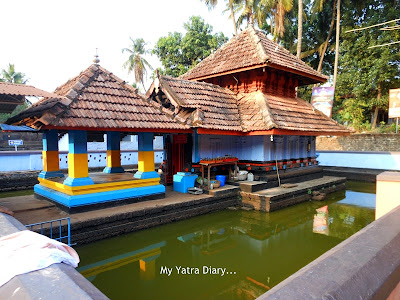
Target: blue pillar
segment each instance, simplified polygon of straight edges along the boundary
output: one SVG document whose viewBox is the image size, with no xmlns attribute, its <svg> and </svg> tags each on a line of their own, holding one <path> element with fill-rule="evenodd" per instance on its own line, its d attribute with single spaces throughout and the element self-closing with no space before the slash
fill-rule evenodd
<svg viewBox="0 0 400 300">
<path fill-rule="evenodd" d="M 70 186 L 80 186 L 93 184 L 92 180 L 88 175 L 88 166 L 87 143 L 87 132 L 78 130 L 68 130 L 69 140 L 68 169 L 68 178 L 64 180 L 64 184 Z"/>
<path fill-rule="evenodd" d="M 43 150 L 42 154 L 43 160 L 43 171 L 37 177 L 45 179 L 53 177 L 64 177 L 64 174 L 60 171 L 59 166 L 59 161 L 58 138 L 58 134 L 57 130 L 45 130 L 43 133 Z"/>
<path fill-rule="evenodd" d="M 197 132 L 197 129 L 194 129 L 193 140 L 193 151 L 192 160 L 194 163 L 198 163 L 200 160 L 199 149 L 199 145 L 198 140 L 199 142 L 199 136 Z"/>
<path fill-rule="evenodd" d="M 154 154 L 153 145 L 154 133 L 142 132 L 138 134 L 138 171 L 134 174 L 134 178 L 143 179 L 155 178 L 159 178 L 159 174 L 155 171 Z"/>
<path fill-rule="evenodd" d="M 120 132 L 110 131 L 112 132 L 107 132 L 107 165 L 102 172 L 107 173 L 121 173 L 125 172 L 121 165 L 120 148 Z"/>
</svg>

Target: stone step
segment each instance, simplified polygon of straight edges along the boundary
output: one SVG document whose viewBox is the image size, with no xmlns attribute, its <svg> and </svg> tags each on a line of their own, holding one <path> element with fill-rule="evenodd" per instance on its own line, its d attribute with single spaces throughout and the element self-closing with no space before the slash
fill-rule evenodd
<svg viewBox="0 0 400 300">
<path fill-rule="evenodd" d="M 298 183 L 295 186 L 286 188 L 282 187 L 269 188 L 255 192 L 241 192 L 242 200 L 243 203 L 253 205 L 254 209 L 268 212 L 304 201 L 310 200 L 312 196 L 310 191 L 320 191 L 327 194 L 340 190 L 345 189 L 345 178 L 324 176 L 323 178 L 316 179 Z"/>
<path fill-rule="evenodd" d="M 262 190 L 266 189 L 269 187 L 267 182 L 265 181 L 241 181 L 240 183 L 239 181 L 239 186 L 242 192 L 253 193 Z"/>
</svg>

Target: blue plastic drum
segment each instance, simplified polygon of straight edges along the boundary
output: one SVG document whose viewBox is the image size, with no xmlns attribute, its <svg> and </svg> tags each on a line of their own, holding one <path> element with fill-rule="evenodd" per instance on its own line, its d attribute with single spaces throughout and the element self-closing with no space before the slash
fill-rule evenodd
<svg viewBox="0 0 400 300">
<path fill-rule="evenodd" d="M 216 178 L 217 181 L 218 179 L 221 183 L 220 187 L 221 185 L 221 187 L 225 185 L 225 182 L 226 176 L 222 175 L 217 175 Z"/>
</svg>

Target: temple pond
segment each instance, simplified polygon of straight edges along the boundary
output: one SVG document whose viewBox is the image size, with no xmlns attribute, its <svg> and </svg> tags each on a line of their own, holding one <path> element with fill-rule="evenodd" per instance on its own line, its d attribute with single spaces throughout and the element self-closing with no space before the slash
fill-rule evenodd
<svg viewBox="0 0 400 300">
<path fill-rule="evenodd" d="M 253 299 L 259 296 L 325 252 L 363 228 L 374 220 L 375 204 L 375 184 L 352 182 L 347 182 L 347 190 L 329 195 L 325 201 L 303 203 L 271 213 L 266 213 L 255 211 L 223 211 L 116 237 L 86 245 L 75 247 L 81 258 L 78 270 L 105 294 L 112 299 Z"/>
</svg>

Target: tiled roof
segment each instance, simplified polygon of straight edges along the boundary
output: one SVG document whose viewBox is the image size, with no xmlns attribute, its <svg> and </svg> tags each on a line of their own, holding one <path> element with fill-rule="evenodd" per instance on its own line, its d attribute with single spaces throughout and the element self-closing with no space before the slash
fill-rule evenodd
<svg viewBox="0 0 400 300">
<path fill-rule="evenodd" d="M 202 61 L 186 73 L 180 76 L 185 79 L 193 79 L 210 77 L 214 77 L 219 74 L 229 72 L 233 73 L 249 67 L 265 66 L 269 66 L 273 68 L 282 67 L 286 70 L 307 77 L 313 78 L 313 82 L 325 82 L 327 77 L 316 71 L 285 49 L 276 43 L 268 39 L 265 34 L 257 30 L 250 26 L 246 29 L 234 37 L 220 48 Z"/>
<path fill-rule="evenodd" d="M 165 76 L 158 76 L 157 87 L 153 84 L 148 93 L 149 97 L 155 89 L 159 87 L 169 100 L 177 104 L 174 108 L 174 113 L 178 116 L 186 120 L 187 124 L 197 127 L 212 129 L 242 131 L 237 104 L 236 95 L 228 89 L 208 83 L 184 80 Z"/>
<path fill-rule="evenodd" d="M 1 94 L 10 95 L 14 95 L 31 96 L 46 97 L 53 96 L 53 94 L 44 91 L 36 88 L 32 86 L 23 84 L 17 84 L 4 82 L 0 82 L 0 96 Z"/>
<path fill-rule="evenodd" d="M 207 83 L 180 79 L 164 76 L 159 76 L 147 93 L 151 103 L 161 106 L 169 103 L 173 103 L 173 107 L 163 109 L 185 120 L 187 124 L 194 127 L 217 130 L 248 132 L 255 131 L 263 131 L 273 129 L 279 129 L 297 131 L 342 133 L 349 133 L 348 129 L 316 110 L 308 103 L 301 99 L 265 94 L 260 91 L 236 95 L 228 89 Z"/>
<path fill-rule="evenodd" d="M 297 131 L 318 132 L 349 133 L 348 129 L 329 118 L 314 108 L 307 102 L 298 98 L 293 98 L 264 94 L 259 91 L 239 96 L 238 101 L 239 110 L 242 120 L 243 130 L 246 131 L 277 129 L 292 130 Z"/>
<path fill-rule="evenodd" d="M 36 88 L 30 85 L 18 84 L 4 82 L 0 82 L 0 113 L 11 113 L 17 106 L 25 103 L 25 96 L 34 96 L 41 97 L 52 96 L 52 94 Z"/>
<path fill-rule="evenodd" d="M 140 96 L 134 88 L 103 68 L 98 65 L 92 65 L 78 76 L 70 80 L 55 90 L 56 97 L 46 97 L 18 115 L 8 120 L 8 124 L 26 124 L 39 129 L 44 125 L 66 128 L 81 128 L 128 129 L 154 129 L 155 133 L 159 129 L 189 129 L 189 126 L 180 123 L 154 107 L 144 100 L 143 96 Z"/>
</svg>

